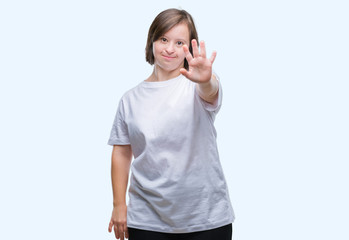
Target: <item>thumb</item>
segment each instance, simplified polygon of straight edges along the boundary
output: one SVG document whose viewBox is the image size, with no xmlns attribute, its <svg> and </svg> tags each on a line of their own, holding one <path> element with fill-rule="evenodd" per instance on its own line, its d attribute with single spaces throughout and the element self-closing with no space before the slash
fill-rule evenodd
<svg viewBox="0 0 349 240">
<path fill-rule="evenodd" d="M 190 74 L 189 73 L 185 68 L 181 68 L 180 71 L 181 74 L 188 78 L 188 77 Z"/>
<path fill-rule="evenodd" d="M 111 220 L 108 227 L 108 231 L 111 232 L 112 230 L 113 225 L 113 221 Z"/>
</svg>

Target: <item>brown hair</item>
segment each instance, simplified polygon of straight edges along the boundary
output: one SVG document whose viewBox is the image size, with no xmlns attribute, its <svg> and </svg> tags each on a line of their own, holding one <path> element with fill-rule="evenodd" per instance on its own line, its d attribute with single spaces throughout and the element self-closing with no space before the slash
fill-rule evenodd
<svg viewBox="0 0 349 240">
<path fill-rule="evenodd" d="M 171 28 L 180 23 L 186 23 L 188 27 L 190 39 L 189 40 L 189 50 L 191 54 L 193 54 L 191 40 L 194 39 L 198 40 L 198 36 L 194 22 L 192 17 L 189 13 L 184 10 L 174 9 L 176 8 L 172 8 L 163 11 L 156 16 L 149 29 L 146 47 L 145 49 L 146 55 L 146 60 L 149 64 L 153 65 L 155 60 L 153 53 L 153 42 L 157 41 L 160 37 L 171 29 Z M 189 69 L 188 61 L 184 58 L 184 68 Z"/>
</svg>

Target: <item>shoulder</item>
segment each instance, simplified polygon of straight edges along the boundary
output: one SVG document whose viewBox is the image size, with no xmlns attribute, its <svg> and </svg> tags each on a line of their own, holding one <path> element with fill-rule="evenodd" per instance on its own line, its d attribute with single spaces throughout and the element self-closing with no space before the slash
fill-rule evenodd
<svg viewBox="0 0 349 240">
<path fill-rule="evenodd" d="M 126 101 L 126 102 L 130 100 L 134 95 L 138 93 L 140 88 L 141 88 L 142 82 L 140 82 L 140 83 L 130 89 L 125 92 L 124 93 L 121 97 L 120 101 Z"/>
</svg>

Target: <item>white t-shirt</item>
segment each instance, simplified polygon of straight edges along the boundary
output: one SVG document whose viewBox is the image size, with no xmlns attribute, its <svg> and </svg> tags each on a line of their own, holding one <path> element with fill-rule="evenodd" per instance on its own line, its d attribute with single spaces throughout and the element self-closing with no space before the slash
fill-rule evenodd
<svg viewBox="0 0 349 240">
<path fill-rule="evenodd" d="M 222 99 L 222 87 L 219 83 L 219 97 L 216 103 L 212 105 L 201 99 L 196 91 L 197 84 L 180 75 L 167 81 L 155 82 L 148 82 L 144 81 L 124 94 L 120 101 L 113 125 L 108 145 L 131 145 L 134 157 L 131 167 L 131 174 L 129 192 L 129 200 L 127 214 L 127 223 L 128 227 L 160 232 L 177 233 L 183 233 L 207 230 L 223 226 L 233 222 L 235 217 L 231 204 L 225 179 L 220 162 L 216 141 L 216 131 L 214 125 L 215 116 L 221 107 Z"/>
</svg>

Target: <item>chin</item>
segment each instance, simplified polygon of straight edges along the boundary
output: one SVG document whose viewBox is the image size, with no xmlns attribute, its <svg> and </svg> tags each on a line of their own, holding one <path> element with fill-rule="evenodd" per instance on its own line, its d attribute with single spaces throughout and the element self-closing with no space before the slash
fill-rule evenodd
<svg viewBox="0 0 349 240">
<path fill-rule="evenodd" d="M 178 70 L 178 73 L 180 69 L 183 68 L 184 68 L 184 64 L 180 64 L 175 66 L 171 65 L 173 66 L 169 66 L 165 64 L 157 64 L 158 66 L 159 67 L 164 70 L 170 72 L 172 72 Z"/>
</svg>

